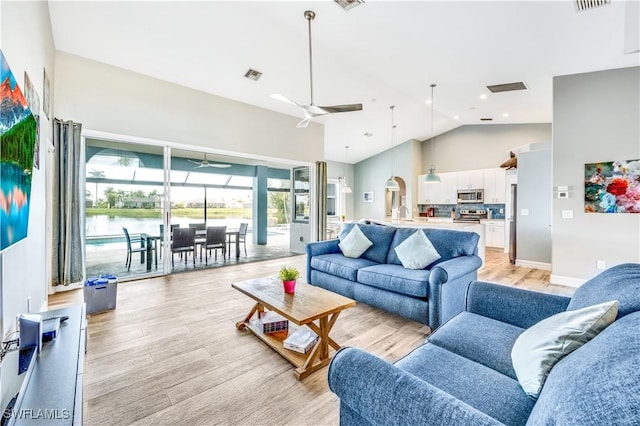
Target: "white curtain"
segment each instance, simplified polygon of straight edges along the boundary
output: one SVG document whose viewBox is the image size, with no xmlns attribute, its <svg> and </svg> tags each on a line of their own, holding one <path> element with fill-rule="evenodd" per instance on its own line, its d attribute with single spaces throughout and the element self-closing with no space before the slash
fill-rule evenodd
<svg viewBox="0 0 640 426">
<path fill-rule="evenodd" d="M 82 168 L 81 124 L 70 121 L 64 121 L 54 118 L 54 143 L 56 151 L 56 156 L 54 176 L 53 213 L 53 267 L 52 286 L 69 285 L 83 281 L 83 275 L 84 253 L 82 249 L 83 227 L 81 202 L 86 198 L 81 194 L 82 182 L 81 172 Z"/>
</svg>

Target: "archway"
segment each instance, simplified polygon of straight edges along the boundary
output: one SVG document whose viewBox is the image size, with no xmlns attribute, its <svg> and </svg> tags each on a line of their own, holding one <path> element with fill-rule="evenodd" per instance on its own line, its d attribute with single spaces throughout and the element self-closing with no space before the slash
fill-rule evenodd
<svg viewBox="0 0 640 426">
<path fill-rule="evenodd" d="M 400 187 L 400 191 L 393 191 L 385 190 L 385 216 L 387 221 L 397 220 L 408 217 L 409 211 L 406 201 L 406 183 L 402 177 L 394 176 Z"/>
</svg>

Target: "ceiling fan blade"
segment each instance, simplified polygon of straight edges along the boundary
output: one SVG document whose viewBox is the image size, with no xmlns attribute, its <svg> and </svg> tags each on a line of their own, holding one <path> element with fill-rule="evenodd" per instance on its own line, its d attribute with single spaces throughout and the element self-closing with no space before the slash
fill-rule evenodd
<svg viewBox="0 0 640 426">
<path fill-rule="evenodd" d="M 294 105 L 300 108 L 302 108 L 302 106 L 296 102 L 280 94 L 271 94 L 270 97 L 274 99 Z"/>
<path fill-rule="evenodd" d="M 271 98 L 297 106 L 303 110 L 305 114 L 305 118 L 297 124 L 297 128 L 306 128 L 312 118 L 332 113 L 348 112 L 355 111 L 361 111 L 363 108 L 362 104 L 354 104 L 327 106 L 316 106 L 314 103 L 313 76 L 313 60 L 312 45 L 311 22 L 317 15 L 312 11 L 308 10 L 304 12 L 304 16 L 308 23 L 308 42 L 309 64 L 310 101 L 310 105 L 301 105 L 294 101 L 280 94 L 270 94 Z"/>
<path fill-rule="evenodd" d="M 197 161 L 189 159 L 187 159 L 187 161 L 192 163 L 194 164 L 201 165 L 202 163 L 201 161 Z"/>
<path fill-rule="evenodd" d="M 308 125 L 311 119 L 311 117 L 308 117 L 307 115 L 307 117 L 298 123 L 297 128 L 306 128 Z"/>
<path fill-rule="evenodd" d="M 314 117 L 324 115 L 329 113 L 330 112 L 325 110 L 321 107 L 314 105 L 305 105 L 300 107 L 305 111 L 306 116 Z"/>
<path fill-rule="evenodd" d="M 215 163 L 212 163 L 208 164 L 208 167 L 221 168 L 229 168 L 232 166 L 229 164 Z"/>
<path fill-rule="evenodd" d="M 360 111 L 364 108 L 362 108 L 362 104 L 349 104 L 347 105 L 322 106 L 318 108 L 320 108 L 324 110 L 328 113 L 338 113 L 343 112 Z"/>
</svg>

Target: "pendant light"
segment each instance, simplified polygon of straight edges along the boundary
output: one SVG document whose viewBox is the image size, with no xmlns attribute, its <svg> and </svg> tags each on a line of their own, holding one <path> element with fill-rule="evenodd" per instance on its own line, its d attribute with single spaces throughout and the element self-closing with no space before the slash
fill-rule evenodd
<svg viewBox="0 0 640 426">
<path fill-rule="evenodd" d="M 400 187 L 394 176 L 395 156 L 394 149 L 395 129 L 394 120 L 394 116 L 393 114 L 395 105 L 390 106 L 391 114 L 391 132 L 392 130 L 391 140 L 392 167 L 391 169 L 392 173 L 390 178 L 385 182 L 385 189 L 392 191 L 399 191 Z"/>
<path fill-rule="evenodd" d="M 434 132 L 435 134 L 434 125 L 434 97 L 433 95 L 436 84 L 431 84 L 431 133 L 432 131 L 431 140 L 431 164 L 429 169 L 429 173 L 424 177 L 424 182 L 428 184 L 432 184 L 441 183 L 441 179 L 436 173 L 435 169 L 434 144 Z"/>
<path fill-rule="evenodd" d="M 348 151 L 349 145 L 345 146 L 345 168 L 344 185 L 342 189 L 342 193 L 347 194 L 351 194 L 352 192 L 352 188 L 348 185 L 347 181 L 348 165 Z"/>
</svg>

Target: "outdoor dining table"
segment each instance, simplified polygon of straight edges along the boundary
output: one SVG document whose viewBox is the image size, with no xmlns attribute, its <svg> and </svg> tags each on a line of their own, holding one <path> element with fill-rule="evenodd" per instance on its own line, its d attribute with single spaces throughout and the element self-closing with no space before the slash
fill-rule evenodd
<svg viewBox="0 0 640 426">
<path fill-rule="evenodd" d="M 146 268 L 149 272 L 151 269 L 152 251 L 155 252 L 155 266 L 157 270 L 158 258 L 158 241 L 162 238 L 158 235 L 152 235 L 144 233 L 140 233 L 141 237 L 143 241 L 146 245 Z"/>
<path fill-rule="evenodd" d="M 227 229 L 226 232 L 228 245 L 232 244 L 231 243 L 231 237 L 234 236 L 235 238 L 235 255 L 236 259 L 240 257 L 240 248 L 239 233 L 239 229 Z M 196 244 L 202 244 L 206 242 L 206 236 L 207 230 L 196 230 Z"/>
</svg>

